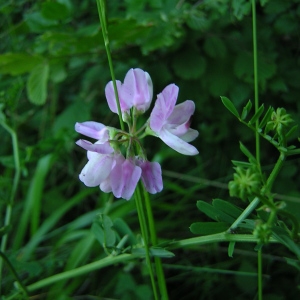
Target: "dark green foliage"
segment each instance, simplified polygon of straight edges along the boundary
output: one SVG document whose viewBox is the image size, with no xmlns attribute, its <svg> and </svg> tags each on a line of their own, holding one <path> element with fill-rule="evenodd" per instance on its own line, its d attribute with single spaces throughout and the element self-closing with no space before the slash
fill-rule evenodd
<svg viewBox="0 0 300 300">
<path fill-rule="evenodd" d="M 154 84 L 154 98 L 170 82 L 180 87 L 179 102 L 190 99 L 195 101 L 196 109 L 191 126 L 199 131 L 199 138 L 193 143 L 201 153 L 196 157 L 185 157 L 168 148 L 157 139 L 151 138 L 145 145 L 149 158 L 162 163 L 165 190 L 151 198 L 161 248 L 151 250 L 153 255 L 163 257 L 170 299 L 218 299 L 224 297 L 231 299 L 252 299 L 256 298 L 255 279 L 257 261 L 253 245 L 237 243 L 228 253 L 228 243 L 174 250 L 175 257 L 162 242 L 182 239 L 225 231 L 239 215 L 246 205 L 235 198 L 229 198 L 227 187 L 234 171 L 231 162 L 237 167 L 249 168 L 255 159 L 250 142 L 254 140 L 253 132 L 235 118 L 253 125 L 258 120 L 264 138 L 261 149 L 262 169 L 267 175 L 276 162 L 279 145 L 291 151 L 290 144 L 284 146 L 274 123 L 269 123 L 275 107 L 284 107 L 296 124 L 300 121 L 299 99 L 300 89 L 299 30 L 300 4 L 298 0 L 257 0 L 259 97 L 262 105 L 258 113 L 254 114 L 252 30 L 250 1 L 228 0 L 220 1 L 125 0 L 121 1 L 107 1 L 107 15 L 113 62 L 117 79 L 122 80 L 129 68 L 139 67 L 150 73 Z M 8 232 L 7 256 L 26 286 L 42 279 L 98 260 L 115 251 L 136 252 L 137 260 L 113 266 L 68 280 L 63 280 L 33 292 L 29 295 L 46 299 L 105 298 L 132 299 L 151 299 L 151 288 L 145 268 L 134 201 L 115 200 L 108 194 L 100 193 L 98 188 L 86 188 L 77 177 L 86 162 L 85 153 L 74 145 L 79 136 L 74 131 L 74 123 L 92 120 L 111 126 L 118 126 L 118 118 L 108 109 L 103 90 L 110 77 L 97 11 L 96 1 L 88 0 L 29 1 L 17 0 L 0 3 L 0 121 L 8 124 L 17 134 L 20 158 L 20 181 L 15 197 L 11 227 L 2 227 L 16 169 L 10 135 L 1 126 L 0 166 L 0 235 Z M 279 215 L 276 233 L 283 245 L 270 245 L 264 248 L 264 290 L 266 299 L 299 299 L 299 244 L 289 236 L 294 226 L 287 216 Z M 299 221 L 299 158 L 288 159 L 272 190 L 286 203 L 285 211 L 294 215 Z M 1 295 L 11 295 L 16 292 L 15 279 L 4 264 Z M 252 233 L 256 217 L 263 219 L 262 213 L 257 212 L 243 222 L 237 232 Z M 299 146 L 297 127 L 293 124 L 286 133 L 291 145 Z M 120 251 L 117 246 L 124 236 L 128 236 Z"/>
</svg>

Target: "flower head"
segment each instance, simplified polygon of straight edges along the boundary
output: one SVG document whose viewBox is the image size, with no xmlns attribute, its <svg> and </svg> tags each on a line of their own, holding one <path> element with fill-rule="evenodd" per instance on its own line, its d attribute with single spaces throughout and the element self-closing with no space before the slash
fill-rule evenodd
<svg viewBox="0 0 300 300">
<path fill-rule="evenodd" d="M 145 112 L 149 107 L 151 103 L 153 94 L 153 86 L 152 81 L 148 73 L 140 69 L 136 68 L 137 69 L 130 69 L 127 73 L 124 80 L 123 84 L 117 80 L 116 82 L 120 104 L 121 109 L 122 113 L 127 112 L 130 108 L 135 107 L 138 111 Z M 117 104 L 112 81 L 111 81 L 106 85 L 105 92 L 109 107 L 113 113 L 118 113 Z"/>
<path fill-rule="evenodd" d="M 189 155 L 194 155 L 198 154 L 198 150 L 193 146 L 187 143 L 193 140 L 198 136 L 198 131 L 190 128 L 191 117 L 195 110 L 195 105 L 193 101 L 189 100 L 175 106 L 177 99 L 179 88 L 174 84 L 169 84 L 158 96 L 154 107 L 150 117 L 150 128 L 155 134 L 157 136 L 170 147 L 182 154 Z"/>
</svg>

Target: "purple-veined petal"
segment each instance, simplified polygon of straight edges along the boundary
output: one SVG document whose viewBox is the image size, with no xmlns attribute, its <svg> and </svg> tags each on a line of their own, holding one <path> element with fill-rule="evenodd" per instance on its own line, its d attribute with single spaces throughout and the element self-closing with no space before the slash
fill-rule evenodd
<svg viewBox="0 0 300 300">
<path fill-rule="evenodd" d="M 161 92 L 163 93 L 158 94 L 155 104 L 150 116 L 150 127 L 154 132 L 159 133 L 165 122 L 172 113 L 176 103 L 179 89 L 175 84 L 170 84 Z"/>
<path fill-rule="evenodd" d="M 187 123 L 190 119 L 192 115 L 193 115 L 195 110 L 195 106 L 194 102 L 190 100 L 187 100 L 175 106 L 173 111 L 172 113 L 167 120 L 168 123 L 171 124 L 176 124 L 181 125 L 179 124 Z"/>
<path fill-rule="evenodd" d="M 87 186 L 89 187 L 93 187 L 99 185 L 102 181 L 106 179 L 110 173 L 113 163 L 113 157 L 109 155 L 105 155 L 99 154 L 95 156 L 91 159 L 90 159 L 81 172 L 79 176 L 80 180 Z"/>
<path fill-rule="evenodd" d="M 153 94 L 153 86 L 152 81 L 148 73 L 142 70 L 137 68 L 138 69 L 130 69 L 127 73 L 125 77 L 121 92 L 122 98 L 125 102 L 130 103 L 134 106 L 139 110 L 144 112 L 148 109 L 151 103 L 152 98 Z"/>
<path fill-rule="evenodd" d="M 118 113 L 118 111 L 116 99 L 114 91 L 113 82 L 111 81 L 106 85 L 105 89 L 105 93 L 108 104 L 111 111 L 115 113 Z M 122 93 L 121 95 L 122 86 L 121 82 L 118 80 L 116 80 L 116 85 L 117 87 L 120 104 L 121 110 L 123 112 L 131 108 L 133 106 L 132 105 L 131 101 L 127 102 L 122 99 Z"/>
<path fill-rule="evenodd" d="M 186 155 L 195 155 L 199 153 L 197 149 L 193 146 L 189 144 L 180 138 L 175 135 L 174 135 L 164 128 L 163 127 L 160 133 L 159 138 L 170 147 L 180 153 Z"/>
<path fill-rule="evenodd" d="M 108 131 L 106 128 L 106 126 L 100 123 L 92 121 L 86 121 L 88 122 L 78 123 L 78 121 L 75 125 L 75 129 L 77 132 L 89 137 L 93 138 L 98 140 L 107 141 L 109 137 L 108 132 Z"/>
<path fill-rule="evenodd" d="M 81 139 L 76 142 L 76 144 L 86 150 L 99 153 L 102 154 L 109 154 L 113 152 L 114 151 L 112 147 L 110 146 L 109 142 L 104 143 L 98 142 L 94 143 L 94 144 L 88 141 Z"/>
<path fill-rule="evenodd" d="M 156 162 L 143 161 L 137 160 L 137 164 L 141 167 L 142 171 L 142 176 L 141 174 L 142 181 L 147 191 L 152 194 L 162 191 L 163 188 L 162 173 L 160 164 Z"/>
<path fill-rule="evenodd" d="M 114 168 L 113 168 L 110 176 L 112 191 L 115 197 L 119 198 L 121 197 L 127 200 L 131 198 L 135 190 L 137 183 L 140 178 L 141 174 L 141 168 L 135 165 L 130 161 L 123 158 L 118 157 L 117 162 Z"/>
</svg>

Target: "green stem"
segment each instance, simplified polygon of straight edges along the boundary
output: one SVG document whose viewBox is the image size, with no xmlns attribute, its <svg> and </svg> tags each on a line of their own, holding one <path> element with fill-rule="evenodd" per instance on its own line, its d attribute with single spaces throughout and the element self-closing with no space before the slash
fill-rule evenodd
<svg viewBox="0 0 300 300">
<path fill-rule="evenodd" d="M 262 247 L 260 247 L 260 249 L 258 251 L 258 300 L 262 300 L 263 299 L 262 294 L 263 296 L 262 289 Z"/>
<path fill-rule="evenodd" d="M 135 198 L 138 216 L 141 229 L 142 236 L 144 241 L 144 245 L 146 254 L 146 259 L 148 267 L 150 277 L 153 291 L 155 300 L 158 300 L 158 296 L 156 284 L 152 267 L 151 258 L 150 260 L 149 242 L 147 226 L 144 210 L 139 185 L 137 185 L 134 195 L 135 195 Z"/>
<path fill-rule="evenodd" d="M 14 179 L 9 201 L 6 208 L 6 211 L 4 223 L 4 227 L 8 227 L 11 223 L 12 211 L 13 204 L 16 193 L 20 178 L 20 161 L 18 147 L 18 141 L 17 136 L 14 130 L 5 123 L 1 122 L 2 127 L 11 135 L 12 141 L 14 159 L 15 171 Z M 0 250 L 5 254 L 8 237 L 8 233 L 6 233 L 2 238 L 1 244 L 1 248 Z M 2 279 L 2 259 L 0 259 L 0 283 Z M 1 284 L 0 286 L 0 295 L 1 293 Z"/>
<path fill-rule="evenodd" d="M 286 157 L 284 153 L 281 153 L 271 173 L 268 178 L 266 185 L 266 189 L 270 191 L 276 178 L 278 174 L 282 167 Z"/>
<path fill-rule="evenodd" d="M 109 256 L 102 259 L 98 261 L 90 263 L 80 267 L 67 271 L 46 278 L 27 286 L 27 290 L 31 292 L 52 284 L 56 282 L 73 278 L 79 276 L 83 275 L 88 274 L 93 271 L 98 270 L 105 267 L 119 263 L 121 263 L 132 259 L 136 259 L 136 256 L 131 254 L 123 254 L 116 256 Z"/>
<path fill-rule="evenodd" d="M 252 15 L 253 35 L 253 53 L 254 61 L 253 59 L 254 75 L 254 88 L 255 108 L 255 114 L 258 110 L 259 106 L 258 85 L 258 71 L 257 50 L 257 44 L 256 23 L 256 1 L 252 0 Z M 255 129 L 256 147 L 256 159 L 259 165 L 260 165 L 260 137 L 258 129 L 259 125 L 259 120 L 257 120 L 255 124 L 256 130 Z"/>
<path fill-rule="evenodd" d="M 230 227 L 227 231 L 229 233 L 235 230 L 242 221 L 247 218 L 248 215 L 256 208 L 260 201 L 259 197 L 255 197 L 251 203 L 248 206 Z M 266 191 L 270 191 L 275 180 L 279 172 L 283 165 L 285 158 L 285 154 L 281 153 L 271 173 L 268 178 L 266 183 L 265 188 Z"/>
<path fill-rule="evenodd" d="M 239 242 L 258 243 L 260 240 L 254 236 L 249 234 L 232 234 L 225 232 L 221 232 L 223 233 L 212 234 L 207 236 L 203 236 L 192 238 L 182 240 L 169 243 L 169 247 L 172 249 L 175 248 L 179 248 L 189 246 L 197 246 L 211 243 L 220 242 Z M 271 237 L 269 241 L 270 242 L 276 242 L 280 243 L 275 238 Z"/>
<path fill-rule="evenodd" d="M 114 71 L 112 61 L 110 47 L 109 39 L 108 35 L 106 17 L 105 2 L 102 0 L 96 0 L 99 17 L 102 31 L 104 42 L 108 60 L 111 75 L 113 83 L 114 90 L 117 106 L 120 124 L 122 130 L 126 129 L 125 128 L 124 123 L 122 117 L 122 115 L 118 93 Z"/>
<path fill-rule="evenodd" d="M 153 246 L 157 245 L 157 236 L 155 226 L 152 209 L 149 195 L 142 184 L 142 183 L 139 184 L 143 186 L 142 187 L 144 193 L 144 197 L 145 201 L 150 233 L 151 242 Z M 155 263 L 156 271 L 158 282 L 159 287 L 162 299 L 162 300 L 166 300 L 170 298 L 168 298 L 168 293 L 166 285 L 166 282 L 163 269 L 161 260 L 158 256 L 154 258 Z"/>
<path fill-rule="evenodd" d="M 6 256 L 2 251 L 0 251 L 0 255 L 3 260 L 4 260 L 11 271 L 19 284 L 24 293 L 28 298 L 29 296 L 29 295 L 28 291 L 24 285 L 23 284 L 21 280 L 18 275 L 13 266 L 9 260 Z"/>
<path fill-rule="evenodd" d="M 247 207 L 235 221 L 230 227 L 227 231 L 229 233 L 235 230 L 239 225 L 239 224 L 247 218 L 257 206 L 259 204 L 260 200 L 258 197 L 255 197 Z"/>
</svg>

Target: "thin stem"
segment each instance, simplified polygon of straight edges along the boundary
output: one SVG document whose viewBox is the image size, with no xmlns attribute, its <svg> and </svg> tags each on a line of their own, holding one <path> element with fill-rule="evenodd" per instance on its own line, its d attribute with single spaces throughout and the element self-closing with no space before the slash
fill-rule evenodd
<svg viewBox="0 0 300 300">
<path fill-rule="evenodd" d="M 19 284 L 24 293 L 28 298 L 29 296 L 29 294 L 27 289 L 23 284 L 20 278 L 15 270 L 13 266 L 9 260 L 6 256 L 2 251 L 0 251 L 0 255 L 3 260 L 4 260 L 11 271 Z"/>
<path fill-rule="evenodd" d="M 247 218 L 257 206 L 260 202 L 260 199 L 257 197 L 255 197 L 247 207 L 235 221 L 230 227 L 227 231 L 229 233 L 235 230 L 239 225 L 239 224 Z"/>
<path fill-rule="evenodd" d="M 252 0 L 252 15 L 253 35 L 253 55 L 254 59 L 253 63 L 254 71 L 254 88 L 255 108 L 255 113 L 256 113 L 259 107 L 258 85 L 258 71 L 257 50 L 257 44 L 256 23 L 256 1 Z M 256 143 L 256 159 L 259 165 L 260 165 L 260 136 L 258 130 L 259 124 L 259 120 L 257 120 L 255 124 L 256 129 L 255 133 Z"/>
<path fill-rule="evenodd" d="M 149 242 L 147 226 L 146 220 L 143 207 L 139 185 L 137 185 L 134 195 L 135 195 L 135 198 L 138 216 L 141 229 L 142 236 L 144 241 L 144 245 L 146 254 L 146 259 L 148 267 L 150 277 L 153 291 L 154 295 L 154 297 L 156 300 L 160 299 L 158 297 L 157 289 L 151 262 L 150 255 L 149 246 L 148 242 Z"/>
<path fill-rule="evenodd" d="M 12 211 L 13 204 L 16 193 L 20 178 L 20 161 L 18 147 L 18 141 L 17 136 L 14 130 L 7 125 L 6 123 L 2 122 L 1 123 L 2 127 L 11 135 L 12 141 L 14 160 L 15 168 L 15 172 L 12 189 L 11 192 L 9 201 L 7 204 L 4 225 L 4 227 L 8 227 L 11 223 Z M 8 237 L 8 233 L 7 233 L 2 237 L 1 246 L 1 251 L 5 254 Z M 0 283 L 2 279 L 2 268 L 3 262 L 1 258 L 0 261 Z M 0 286 L 0 295 L 1 293 L 1 284 Z"/>
<path fill-rule="evenodd" d="M 268 178 L 266 185 L 266 188 L 269 190 L 271 190 L 273 184 L 278 174 L 282 167 L 286 157 L 284 153 L 281 153 L 271 173 Z"/>
<path fill-rule="evenodd" d="M 27 286 L 27 290 L 30 292 L 37 290 L 54 283 L 60 281 L 70 279 L 81 275 L 88 274 L 93 271 L 98 270 L 107 266 L 113 265 L 115 264 L 124 262 L 132 259 L 136 259 L 136 256 L 131 254 L 122 254 L 117 256 L 109 256 L 102 259 L 98 261 L 90 263 L 80 267 L 67 271 L 46 278 Z"/>
<path fill-rule="evenodd" d="M 152 209 L 149 195 L 147 191 L 145 190 L 144 186 L 142 186 L 144 194 L 144 197 L 145 201 L 150 233 L 151 242 L 153 246 L 157 245 L 157 236 L 155 226 Z M 154 258 L 155 263 L 157 279 L 158 279 L 158 283 L 162 299 L 165 300 L 169 299 L 168 297 L 168 293 L 163 269 L 162 265 L 161 258 L 157 257 Z M 142 185 L 142 183 L 139 184 Z"/>
<path fill-rule="evenodd" d="M 197 246 L 211 243 L 220 242 L 239 242 L 258 243 L 259 239 L 252 235 L 248 234 L 232 234 L 225 232 L 221 232 L 223 233 L 212 234 L 207 236 L 203 236 L 192 238 L 172 242 L 168 245 L 171 249 L 184 247 L 189 246 Z M 279 242 L 278 240 L 272 237 L 269 240 L 269 242 Z"/>
<path fill-rule="evenodd" d="M 108 60 L 111 75 L 113 84 L 114 90 L 117 106 L 120 124 L 122 130 L 124 130 L 125 129 L 124 122 L 123 122 L 121 109 L 120 102 L 117 89 L 115 76 L 113 66 L 111 55 L 109 39 L 108 35 L 106 18 L 105 3 L 103 0 L 96 0 L 99 17 L 102 31 L 104 42 Z"/>
<path fill-rule="evenodd" d="M 263 296 L 262 289 L 262 247 L 260 247 L 260 249 L 258 251 L 258 300 L 262 300 L 263 299 L 262 294 Z"/>
</svg>

